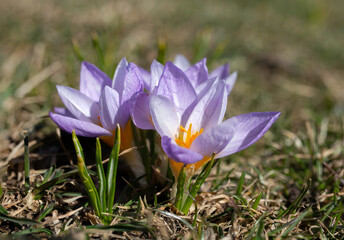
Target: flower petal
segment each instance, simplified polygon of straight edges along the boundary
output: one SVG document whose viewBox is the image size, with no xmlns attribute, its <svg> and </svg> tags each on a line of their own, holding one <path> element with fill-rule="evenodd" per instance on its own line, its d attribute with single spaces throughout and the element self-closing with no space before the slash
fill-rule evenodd
<svg viewBox="0 0 344 240">
<path fill-rule="evenodd" d="M 206 64 L 206 58 L 203 59 L 194 65 L 189 68 L 185 73 L 194 87 L 196 89 L 199 85 L 208 80 L 208 70 Z"/>
<path fill-rule="evenodd" d="M 134 123 L 138 128 L 143 129 L 155 129 L 152 123 L 152 119 L 151 114 L 149 108 L 150 95 L 144 92 L 141 92 L 136 94 L 133 98 L 133 100 L 131 106 L 131 113 L 132 119 Z"/>
<path fill-rule="evenodd" d="M 177 54 L 173 62 L 175 65 L 183 71 L 186 71 L 190 66 L 191 68 L 191 65 L 189 61 L 185 58 L 186 57 L 180 54 Z"/>
<path fill-rule="evenodd" d="M 105 86 L 111 86 L 111 79 L 103 72 L 94 65 L 90 63 L 86 62 L 82 62 L 80 76 L 80 92 L 84 94 L 90 98 L 94 101 L 98 102 L 99 100 L 100 95 Z"/>
<path fill-rule="evenodd" d="M 229 64 L 225 64 L 221 66 L 212 71 L 209 75 L 209 78 L 218 77 L 220 79 L 226 79 L 229 75 Z"/>
<path fill-rule="evenodd" d="M 105 87 L 100 98 L 99 104 L 100 110 L 100 120 L 102 124 L 103 127 L 108 130 L 111 131 L 115 130 L 118 122 L 118 110 L 120 106 L 119 99 L 119 95 L 116 90 L 115 90 L 110 87 Z"/>
<path fill-rule="evenodd" d="M 88 122 L 65 116 L 64 116 L 50 112 L 49 115 L 59 128 L 71 134 L 74 129 L 76 133 L 76 134 L 80 136 L 91 137 L 106 136 L 110 136 L 113 134 L 112 133 L 101 127 L 95 124 Z"/>
<path fill-rule="evenodd" d="M 56 87 L 59 94 L 63 103 L 73 116 L 80 120 L 85 121 L 96 123 L 98 123 L 99 122 L 98 118 L 99 108 L 97 103 L 87 96 L 83 94 L 77 90 L 74 89 L 69 87 L 57 85 Z"/>
<path fill-rule="evenodd" d="M 119 92 L 121 98 L 120 99 L 122 105 L 126 102 L 130 100 L 134 94 L 138 92 L 142 92 L 143 90 L 143 85 L 142 74 L 138 67 L 134 64 L 130 62 L 126 68 L 126 70 L 125 79 L 123 79 L 124 83 L 124 88 L 122 94 Z"/>
<path fill-rule="evenodd" d="M 168 136 L 172 138 L 174 138 L 180 126 L 179 125 L 179 120 L 176 111 L 175 105 L 167 98 L 163 96 L 155 95 L 151 95 L 149 103 L 150 112 L 151 114 L 153 123 L 155 128 L 161 136 Z"/>
<path fill-rule="evenodd" d="M 212 86 L 207 91 L 203 91 L 204 96 L 200 96 L 200 99 L 192 110 L 190 116 L 186 122 L 185 127 L 189 126 L 191 124 L 196 131 L 199 131 L 201 128 L 206 129 L 216 126 L 221 123 L 225 113 L 227 105 L 227 93 L 224 82 L 221 80 L 216 80 Z M 184 123 L 184 117 L 182 123 Z"/>
<path fill-rule="evenodd" d="M 126 68 L 128 64 L 126 58 L 122 58 L 118 65 L 117 64 L 117 68 L 116 68 L 112 83 L 112 88 L 116 90 L 120 95 L 121 97 L 124 87 L 124 80 L 126 76 Z"/>
<path fill-rule="evenodd" d="M 171 62 L 167 62 L 166 64 L 156 92 L 156 94 L 161 95 L 166 97 L 175 104 L 177 112 L 179 119 L 183 114 L 184 112 L 191 104 L 197 97 L 196 93 L 191 83 L 183 71 L 178 68 L 173 64 Z"/>
<path fill-rule="evenodd" d="M 57 114 L 65 116 L 74 118 L 73 114 L 68 111 L 68 109 L 61 107 L 54 107 L 54 113 L 58 113 Z"/>
<path fill-rule="evenodd" d="M 231 94 L 230 93 L 232 90 L 234 86 L 237 79 L 237 72 L 235 72 L 231 74 L 225 79 L 224 79 L 226 86 L 227 90 L 227 94 Z"/>
<path fill-rule="evenodd" d="M 177 162 L 181 162 L 185 164 L 192 164 L 197 162 L 203 159 L 203 156 L 198 153 L 191 150 L 187 148 L 181 147 L 174 143 L 174 140 L 166 136 L 163 136 L 161 140 L 161 145 L 164 151 L 167 155 L 170 158 Z"/>
<path fill-rule="evenodd" d="M 164 68 L 164 66 L 160 63 L 154 59 L 151 65 L 151 81 L 150 86 L 151 92 L 153 91 L 156 86 L 158 86 L 160 78 L 161 78 Z"/>
<path fill-rule="evenodd" d="M 248 147 L 260 139 L 276 120 L 280 116 L 280 112 L 255 112 L 241 115 L 228 119 L 221 124 L 235 130 L 233 138 L 229 142 L 227 146 L 217 155 L 217 158 L 223 157 L 240 151 Z"/>
<path fill-rule="evenodd" d="M 150 94 L 152 91 L 151 87 L 150 89 L 151 81 L 151 75 L 148 71 L 143 68 L 139 66 L 137 66 L 139 69 L 141 73 L 144 86 L 145 91 L 146 89 Z"/>
<path fill-rule="evenodd" d="M 201 134 L 195 139 L 190 147 L 190 149 L 202 155 L 203 156 L 210 157 L 213 153 L 217 154 L 221 152 L 228 144 L 234 135 L 234 131 L 235 131 L 233 128 L 229 127 L 225 124 L 219 124 L 219 125 L 206 131 Z"/>
</svg>

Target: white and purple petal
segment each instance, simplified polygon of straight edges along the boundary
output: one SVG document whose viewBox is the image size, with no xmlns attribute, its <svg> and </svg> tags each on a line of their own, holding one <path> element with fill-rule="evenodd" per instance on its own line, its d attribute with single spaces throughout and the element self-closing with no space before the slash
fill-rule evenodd
<svg viewBox="0 0 344 240">
<path fill-rule="evenodd" d="M 186 57 L 180 54 L 177 54 L 173 62 L 175 65 L 183 71 L 186 71 L 189 67 L 190 69 L 191 65 L 189 61 L 185 58 Z"/>
<path fill-rule="evenodd" d="M 150 94 L 151 92 L 152 91 L 150 86 L 151 84 L 151 76 L 150 72 L 139 66 L 137 66 L 139 69 L 141 73 L 144 86 L 144 89 L 148 91 Z"/>
<path fill-rule="evenodd" d="M 133 98 L 131 105 L 131 114 L 133 122 L 138 128 L 143 129 L 155 129 L 152 122 L 152 119 L 149 107 L 150 95 L 144 92 L 138 92 Z"/>
<path fill-rule="evenodd" d="M 155 128 L 160 135 L 161 136 L 167 136 L 171 138 L 175 138 L 177 133 L 180 126 L 180 120 L 178 117 L 175 106 L 169 99 L 163 96 L 155 95 L 151 95 L 149 103 L 149 107 L 152 118 L 153 123 Z"/>
<path fill-rule="evenodd" d="M 56 87 L 62 101 L 70 113 L 78 119 L 84 121 L 92 122 L 97 124 L 99 122 L 98 118 L 99 108 L 97 103 L 87 96 L 83 94 L 77 90 L 74 89 L 69 87 L 57 85 Z"/>
<path fill-rule="evenodd" d="M 102 126 L 106 129 L 110 131 L 111 131 L 115 130 L 118 122 L 118 116 L 120 104 L 119 95 L 116 90 L 115 90 L 110 87 L 105 87 L 100 97 L 99 106 L 100 107 L 100 111 L 99 115 Z M 123 123 L 119 125 L 123 126 Z"/>
<path fill-rule="evenodd" d="M 138 67 L 134 64 L 130 62 L 126 68 L 126 71 L 125 78 L 121 80 L 124 82 L 124 88 L 122 92 L 118 92 L 120 95 L 120 101 L 122 105 L 131 99 L 133 95 L 137 93 L 138 92 L 142 92 L 143 90 L 143 85 L 142 74 Z"/>
<path fill-rule="evenodd" d="M 188 78 L 192 84 L 195 89 L 204 82 L 206 82 L 207 81 L 209 77 L 208 74 L 208 70 L 206 64 L 206 58 L 203 59 L 195 64 L 185 71 L 185 73 Z"/>
<path fill-rule="evenodd" d="M 192 150 L 204 156 L 210 157 L 213 154 L 217 154 L 221 152 L 228 144 L 232 138 L 234 134 L 234 129 L 224 124 L 221 124 L 211 129 L 207 129 L 194 140 L 190 147 L 190 150 Z"/>
<path fill-rule="evenodd" d="M 126 58 L 122 58 L 115 71 L 115 72 L 112 83 L 112 88 L 114 89 L 121 95 L 124 89 L 124 80 L 126 76 L 126 68 L 128 64 Z"/>
<path fill-rule="evenodd" d="M 82 62 L 81 66 L 80 79 L 80 92 L 84 94 L 90 98 L 94 101 L 98 102 L 99 100 L 100 95 L 105 86 L 111 86 L 111 79 L 103 72 L 94 65 L 90 63 L 86 62 Z"/>
<path fill-rule="evenodd" d="M 197 95 L 191 83 L 183 71 L 178 68 L 171 62 L 167 62 L 161 77 L 159 84 L 157 88 L 156 94 L 164 96 L 171 100 L 175 104 L 176 108 L 179 118 L 183 115 L 184 111 L 197 99 Z"/>
<path fill-rule="evenodd" d="M 71 112 L 67 109 L 62 107 L 54 107 L 54 113 L 65 116 L 75 118 Z"/>
<path fill-rule="evenodd" d="M 209 74 L 209 78 L 218 77 L 220 79 L 226 79 L 229 75 L 229 64 L 226 64 L 222 65 L 214 70 Z"/>
<path fill-rule="evenodd" d="M 200 96 L 200 99 L 192 110 L 185 124 L 184 125 L 185 118 L 183 118 L 182 124 L 186 127 L 192 124 L 193 128 L 198 131 L 202 128 L 207 129 L 217 125 L 222 122 L 226 110 L 227 104 L 227 93 L 224 82 L 220 80 L 216 80 L 209 90 L 202 92 L 205 94 L 202 96 Z"/>
<path fill-rule="evenodd" d="M 59 128 L 71 134 L 74 129 L 76 133 L 76 134 L 80 136 L 91 137 L 107 136 L 111 136 L 113 134 L 112 133 L 101 127 L 97 125 L 92 123 L 61 115 L 50 112 L 49 115 Z"/>
<path fill-rule="evenodd" d="M 163 136 L 161 140 L 161 145 L 164 151 L 167 155 L 170 158 L 177 162 L 181 162 L 185 164 L 192 164 L 197 162 L 203 159 L 203 156 L 200 154 L 187 148 L 181 147 L 176 144 L 172 139 L 167 136 Z"/>
<path fill-rule="evenodd" d="M 162 64 L 155 60 L 154 59 L 151 65 L 151 77 L 150 88 L 150 92 L 153 92 L 154 88 L 158 86 L 159 82 L 163 72 L 164 68 L 164 66 Z"/>
<path fill-rule="evenodd" d="M 219 158 L 238 152 L 248 147 L 260 139 L 276 120 L 280 116 L 280 112 L 254 112 L 233 117 L 225 121 L 220 125 L 226 126 L 229 128 L 234 129 L 234 135 L 227 145 L 216 157 Z"/>
<path fill-rule="evenodd" d="M 227 94 L 231 94 L 230 93 L 232 90 L 236 82 L 237 78 L 237 72 L 235 72 L 231 74 L 225 79 L 224 80 L 224 81 L 226 85 L 227 90 Z"/>
</svg>

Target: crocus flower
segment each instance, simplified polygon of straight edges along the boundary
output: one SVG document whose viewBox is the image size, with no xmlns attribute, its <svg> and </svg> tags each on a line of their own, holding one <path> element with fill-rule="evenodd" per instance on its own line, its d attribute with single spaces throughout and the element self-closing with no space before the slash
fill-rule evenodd
<svg viewBox="0 0 344 240">
<path fill-rule="evenodd" d="M 190 105 L 182 103 L 188 103 L 191 99 L 195 99 L 195 92 L 182 86 L 180 78 L 176 78 L 163 82 L 159 83 L 158 90 L 161 84 L 166 84 L 162 89 L 160 94 L 152 95 L 149 102 L 149 110 L 152 117 L 152 122 L 155 128 L 161 137 L 161 146 L 169 158 L 169 163 L 176 181 L 183 165 L 185 165 L 187 176 L 191 177 L 195 171 L 211 159 L 212 155 L 215 154 L 215 159 L 227 156 L 247 148 L 261 138 L 279 116 L 281 112 L 259 112 L 244 114 L 222 121 L 227 107 L 227 91 L 225 82 L 217 78 L 197 99 L 197 101 Z M 172 68 L 175 76 L 182 73 L 181 69 L 176 68 Z"/>
<path fill-rule="evenodd" d="M 78 136 L 92 137 L 98 137 L 110 146 L 114 145 L 114 134 L 118 123 L 121 128 L 121 151 L 129 148 L 133 146 L 133 139 L 130 121 L 130 108 L 132 96 L 138 92 L 143 92 L 143 86 L 141 73 L 137 66 L 132 63 L 128 63 L 124 57 L 117 67 L 112 81 L 108 76 L 92 64 L 85 62 L 82 63 L 80 77 L 80 91 L 66 86 L 57 86 L 57 90 L 66 108 L 55 108 L 55 113 L 51 112 L 49 114 L 52 120 L 63 130 L 70 133 L 74 130 Z M 143 166 L 137 154 L 132 151 L 125 155 L 126 160 L 133 170 L 142 173 Z"/>
<path fill-rule="evenodd" d="M 152 123 L 149 107 L 150 96 L 168 92 L 168 89 L 162 90 L 163 87 L 158 87 L 161 81 L 165 82 L 168 81 L 174 81 L 175 78 L 183 78 L 185 84 L 187 84 L 188 89 L 193 88 L 192 90 L 188 91 L 190 96 L 192 91 L 191 101 L 180 103 L 176 102 L 177 105 L 183 104 L 188 106 L 202 95 L 213 82 L 218 78 L 225 83 L 227 96 L 230 93 L 236 81 L 237 76 L 236 72 L 229 74 L 229 64 L 224 64 L 216 69 L 209 74 L 206 64 L 206 58 L 193 65 L 182 55 L 177 55 L 173 64 L 169 62 L 164 66 L 155 60 L 151 63 L 150 73 L 144 69 L 140 68 L 143 76 L 144 85 L 146 91 L 136 94 L 133 100 L 131 111 L 133 120 L 136 126 L 142 129 L 155 129 Z M 170 69 L 173 69 L 179 68 L 178 72 Z M 164 82 L 162 85 L 167 86 Z M 179 89 L 183 88 L 181 85 Z"/>
<path fill-rule="evenodd" d="M 143 90 L 143 85 L 138 68 L 132 63 L 128 64 L 125 58 L 123 58 L 116 69 L 113 81 L 104 73 L 92 64 L 86 62 L 82 62 L 80 78 L 80 91 L 66 86 L 57 86 L 58 92 L 66 108 L 55 108 L 55 113 L 50 112 L 50 116 L 55 123 L 63 130 L 70 133 L 74 130 L 78 136 L 92 137 L 101 137 L 108 145 L 113 145 L 113 135 L 118 123 L 124 131 L 130 119 L 130 102 L 131 98 L 134 94 Z"/>
</svg>

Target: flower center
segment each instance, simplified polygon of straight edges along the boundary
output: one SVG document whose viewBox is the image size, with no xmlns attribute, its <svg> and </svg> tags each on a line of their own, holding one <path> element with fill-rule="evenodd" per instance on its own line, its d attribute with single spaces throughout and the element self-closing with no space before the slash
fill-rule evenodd
<svg viewBox="0 0 344 240">
<path fill-rule="evenodd" d="M 190 148 L 191 145 L 194 140 L 203 132 L 203 128 L 199 129 L 201 130 L 193 133 L 192 130 L 192 124 L 190 124 L 188 129 L 187 130 L 182 126 L 180 126 L 179 134 L 178 137 L 176 137 L 175 141 L 179 146 L 187 148 Z"/>
</svg>

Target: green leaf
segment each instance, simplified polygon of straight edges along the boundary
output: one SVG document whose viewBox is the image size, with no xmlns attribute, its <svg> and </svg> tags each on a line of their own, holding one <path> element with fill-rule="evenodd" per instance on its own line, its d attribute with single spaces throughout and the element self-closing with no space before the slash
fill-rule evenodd
<svg viewBox="0 0 344 240">
<path fill-rule="evenodd" d="M 196 179 L 190 191 L 190 196 L 191 194 L 192 198 L 189 196 L 187 198 L 182 209 L 183 214 L 187 214 L 192 204 L 193 200 L 197 194 L 201 186 L 210 173 L 212 167 L 214 163 L 214 158 L 215 154 L 213 154 L 211 159 L 206 165 Z"/>
<path fill-rule="evenodd" d="M 102 154 L 100 142 L 98 137 L 96 140 L 96 161 L 97 173 L 99 180 L 99 191 L 100 203 L 100 207 L 102 212 L 106 212 L 106 190 L 107 192 L 106 183 L 106 179 L 104 170 L 102 162 Z"/>
<path fill-rule="evenodd" d="M 94 209 L 97 216 L 101 218 L 102 218 L 102 216 L 100 208 L 100 201 L 98 193 L 87 169 L 85 164 L 83 150 L 74 130 L 73 129 L 72 135 L 73 141 L 77 156 L 78 162 L 77 160 L 77 165 L 79 172 L 80 178 L 81 178 L 84 185 L 88 194 L 92 205 Z"/>
<path fill-rule="evenodd" d="M 116 178 L 117 174 L 118 158 L 120 147 L 121 142 L 120 141 L 121 139 L 120 128 L 118 124 L 117 127 L 115 134 L 115 143 L 111 152 L 109 159 L 106 179 L 107 177 L 107 212 L 111 214 L 114 201 L 114 199 L 116 188 Z"/>
<path fill-rule="evenodd" d="M 177 192 L 175 202 L 175 204 L 174 204 L 177 209 L 181 210 L 181 206 L 183 199 L 185 188 L 186 175 L 185 170 L 185 165 L 184 165 L 181 170 L 178 177 L 177 188 Z"/>
</svg>

